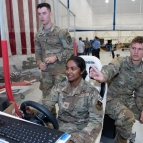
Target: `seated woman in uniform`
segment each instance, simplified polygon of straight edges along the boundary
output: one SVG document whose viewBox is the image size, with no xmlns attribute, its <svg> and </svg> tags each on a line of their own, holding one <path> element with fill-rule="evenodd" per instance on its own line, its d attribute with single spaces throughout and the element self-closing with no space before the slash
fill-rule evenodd
<svg viewBox="0 0 143 143">
<path fill-rule="evenodd" d="M 103 113 L 102 108 L 98 108 L 98 100 L 100 96 L 99 93 L 94 86 L 93 86 L 84 80 L 87 74 L 86 69 L 85 61 L 80 57 L 79 57 L 74 56 L 69 59 L 68 60 L 66 64 L 66 71 L 67 81 L 66 79 L 63 81 L 55 85 L 52 89 L 50 95 L 43 99 L 43 105 L 47 106 L 50 111 L 51 111 L 55 104 L 58 103 L 59 108 L 58 115 L 57 119 L 59 124 L 59 130 L 71 134 L 71 137 L 69 143 L 93 143 L 100 132 L 102 128 L 102 117 Z"/>
</svg>

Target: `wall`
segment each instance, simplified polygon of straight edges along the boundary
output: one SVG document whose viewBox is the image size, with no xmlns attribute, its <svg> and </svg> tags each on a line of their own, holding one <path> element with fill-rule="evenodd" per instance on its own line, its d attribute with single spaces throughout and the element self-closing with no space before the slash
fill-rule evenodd
<svg viewBox="0 0 143 143">
<path fill-rule="evenodd" d="M 79 37 L 83 37 L 82 38 L 84 41 L 87 36 L 89 39 L 94 39 L 95 35 L 95 32 L 91 32 L 93 31 L 89 32 L 76 32 L 75 34 L 77 35 L 75 36 L 77 41 Z M 71 36 L 74 37 L 74 33 L 73 32 L 70 32 Z"/>
<path fill-rule="evenodd" d="M 104 39 L 105 43 L 108 42 L 106 41 L 112 39 L 112 42 L 113 44 L 127 42 L 131 42 L 132 39 L 137 36 L 143 36 L 143 31 L 90 31 L 84 32 L 84 31 L 82 32 L 76 32 L 76 40 L 78 40 L 79 36 L 80 38 L 81 36 L 84 41 L 87 36 L 90 40 L 94 39 L 95 36 L 97 36 L 102 39 Z M 74 37 L 74 33 L 72 32 L 70 32 L 71 36 Z"/>
<path fill-rule="evenodd" d="M 108 40 L 112 39 L 112 43 L 114 44 L 116 43 L 131 42 L 132 39 L 137 36 L 143 36 L 143 31 L 96 31 L 98 32 L 94 32 L 96 33 L 94 34 L 100 38 L 104 38 L 106 44 L 106 40 Z"/>
</svg>

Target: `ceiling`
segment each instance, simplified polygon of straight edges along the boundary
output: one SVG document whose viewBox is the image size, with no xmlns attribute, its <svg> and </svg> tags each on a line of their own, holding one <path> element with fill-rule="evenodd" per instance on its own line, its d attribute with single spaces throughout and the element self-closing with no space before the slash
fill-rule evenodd
<svg viewBox="0 0 143 143">
<path fill-rule="evenodd" d="M 143 1 L 141 0 L 134 0 L 136 1 L 129 0 L 115 0 L 116 2 L 116 13 L 119 14 L 129 14 L 136 13 L 140 14 L 138 13 L 143 13 Z M 107 3 L 105 2 L 106 0 L 86 0 L 89 5 L 90 6 L 92 10 L 95 15 L 101 15 L 112 14 L 114 9 L 114 0 L 108 0 L 109 2 Z"/>
<path fill-rule="evenodd" d="M 107 3 L 105 2 L 106 0 L 69 0 L 70 5 L 70 9 L 76 16 L 76 27 L 79 29 L 95 29 L 100 30 L 104 29 L 109 30 L 113 30 L 113 24 L 115 24 L 116 28 L 116 29 L 121 30 L 127 29 L 128 30 L 143 30 L 143 0 L 134 0 L 136 1 L 128 0 L 108 0 L 109 2 Z M 67 15 L 65 9 L 63 13 L 62 12 L 63 9 L 61 9 L 61 16 L 63 15 L 66 17 L 65 18 L 63 22 L 65 25 L 66 28 L 67 26 L 68 17 L 64 15 Z M 73 26 L 74 22 L 73 23 L 73 18 L 71 15 L 70 20 L 70 26 Z M 67 6 L 67 0 L 61 0 L 66 6 Z M 114 3 L 115 1 L 116 3 L 116 4 Z M 115 8 L 115 12 L 114 10 Z"/>
</svg>

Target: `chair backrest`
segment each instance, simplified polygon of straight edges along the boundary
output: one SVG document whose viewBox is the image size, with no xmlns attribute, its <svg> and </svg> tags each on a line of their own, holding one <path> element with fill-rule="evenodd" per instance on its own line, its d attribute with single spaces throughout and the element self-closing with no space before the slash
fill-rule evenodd
<svg viewBox="0 0 143 143">
<path fill-rule="evenodd" d="M 107 92 L 107 83 L 99 83 L 94 80 L 90 79 L 89 74 L 90 67 L 92 66 L 96 67 L 99 71 L 102 69 L 102 65 L 99 59 L 93 56 L 79 56 L 81 57 L 85 60 L 86 64 L 86 70 L 88 74 L 89 75 L 87 75 L 85 80 L 89 82 L 94 86 L 95 86 L 95 88 L 99 91 L 102 98 L 103 98 L 102 102 L 103 106 L 103 120 L 104 118 L 106 104 Z M 97 137 L 97 138 L 94 143 L 99 143 L 100 141 L 102 130 Z"/>
<path fill-rule="evenodd" d="M 107 84 L 103 83 L 102 84 L 97 82 L 94 80 L 90 79 L 89 74 L 90 67 L 92 66 L 96 67 L 99 71 L 102 69 L 102 65 L 99 59 L 94 56 L 79 56 L 81 57 L 85 60 L 86 64 L 86 70 L 88 74 L 89 75 L 87 75 L 85 80 L 89 82 L 99 91 L 101 96 L 103 99 L 102 101 L 103 105 L 103 110 L 105 113 L 106 100 L 107 88 Z"/>
</svg>

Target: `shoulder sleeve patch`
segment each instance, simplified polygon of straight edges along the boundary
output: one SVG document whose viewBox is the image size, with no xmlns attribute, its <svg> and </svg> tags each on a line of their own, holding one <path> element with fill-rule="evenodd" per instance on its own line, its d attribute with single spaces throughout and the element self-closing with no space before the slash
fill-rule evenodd
<svg viewBox="0 0 143 143">
<path fill-rule="evenodd" d="M 65 34 L 64 34 L 66 38 L 66 39 L 70 44 L 72 41 L 72 39 L 69 33 L 70 32 L 65 32 Z"/>
<path fill-rule="evenodd" d="M 98 110 L 102 110 L 103 109 L 102 102 L 102 97 L 99 97 L 99 98 L 96 105 L 95 105 Z"/>
</svg>

